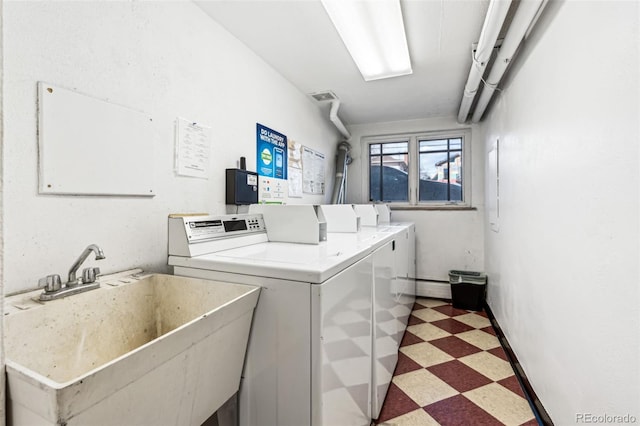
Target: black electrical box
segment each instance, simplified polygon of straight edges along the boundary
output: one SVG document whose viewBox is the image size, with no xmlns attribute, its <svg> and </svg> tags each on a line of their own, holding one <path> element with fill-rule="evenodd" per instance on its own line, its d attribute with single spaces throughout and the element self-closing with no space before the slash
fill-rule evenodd
<svg viewBox="0 0 640 426">
<path fill-rule="evenodd" d="M 256 204 L 258 201 L 258 173 L 240 169 L 226 169 L 226 205 L 241 205 Z"/>
</svg>

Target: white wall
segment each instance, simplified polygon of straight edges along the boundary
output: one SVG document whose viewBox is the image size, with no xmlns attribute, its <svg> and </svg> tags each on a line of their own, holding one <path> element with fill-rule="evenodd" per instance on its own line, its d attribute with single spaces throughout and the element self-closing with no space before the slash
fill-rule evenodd
<svg viewBox="0 0 640 426">
<path fill-rule="evenodd" d="M 166 272 L 167 214 L 174 212 L 205 212 L 224 215 L 224 168 L 236 167 L 239 156 L 246 156 L 249 169 L 256 169 L 256 121 L 327 155 L 327 187 L 331 188 L 337 132 L 314 102 L 299 91 L 190 2 L 34 2 L 10 1 L 4 3 L 4 182 L 4 280 L 6 294 L 33 288 L 41 277 L 55 272 L 65 277 L 71 264 L 88 244 L 95 243 L 103 248 L 107 260 L 86 262 L 110 272 L 136 267 Z M 37 165 L 37 81 L 44 81 L 147 113 L 153 117 L 155 125 L 155 184 L 157 196 L 152 198 L 51 196 L 38 195 Z M 174 123 L 178 116 L 214 127 L 214 136 L 210 175 L 208 180 L 175 176 L 173 171 Z M 296 202 L 323 203 L 328 196 L 306 196 Z M 101 161 L 95 158 L 77 158 L 77 161 Z"/>
<path fill-rule="evenodd" d="M 3 243 L 4 239 L 3 210 L 4 212 L 3 179 L 0 179 L 0 301 L 4 300 L 2 299 L 4 283 L 3 274 L 4 254 Z M 2 174 L 2 161 L 4 149 L 4 143 L 3 118 L 4 114 L 3 101 L 3 90 L 4 73 L 2 64 L 3 60 L 0 55 L 0 177 Z M 0 377 L 0 426 L 4 426 L 6 421 L 5 408 L 5 376 L 3 373 Z M 5 366 L 4 343 L 4 333 L 0 331 L 0 371 L 4 372 Z M 2 0 L 0 0 L 0 52 L 4 50 L 3 33 L 3 13 Z M 3 330 L 4 303 L 0 303 L 0 330 Z"/>
<path fill-rule="evenodd" d="M 484 204 L 483 172 L 484 164 L 484 150 L 481 138 L 476 138 L 474 129 L 472 128 L 470 145 L 471 151 L 471 203 L 474 210 L 455 211 L 431 210 L 392 210 L 392 221 L 408 221 L 416 223 L 416 242 L 417 278 L 421 280 L 448 280 L 449 269 L 484 270 L 484 241 L 483 226 Z M 457 130 L 472 126 L 458 124 L 454 117 L 450 117 L 350 126 L 353 163 L 349 166 L 348 173 L 347 203 L 368 203 L 368 190 L 365 177 L 367 172 L 367 151 L 363 149 L 362 138 L 366 136 L 428 131 Z M 450 285 L 439 286 L 434 287 L 435 293 L 430 293 L 432 287 L 425 287 L 420 295 L 441 296 L 439 287 L 443 287 L 446 294 Z"/>
<path fill-rule="evenodd" d="M 496 139 L 500 139 L 500 214 L 498 234 L 486 227 L 486 262 L 489 278 L 488 301 L 541 401 L 557 425 L 575 424 L 580 413 L 599 415 L 634 415 L 640 422 L 639 199 L 639 40 L 639 2 L 550 2 L 531 41 L 519 57 L 508 84 L 485 121 L 485 154 Z"/>
</svg>

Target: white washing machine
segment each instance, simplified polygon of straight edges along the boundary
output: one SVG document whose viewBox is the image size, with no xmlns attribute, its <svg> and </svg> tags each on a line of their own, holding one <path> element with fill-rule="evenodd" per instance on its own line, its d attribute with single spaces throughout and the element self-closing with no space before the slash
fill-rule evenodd
<svg viewBox="0 0 640 426">
<path fill-rule="evenodd" d="M 374 419 L 379 417 L 398 359 L 398 352 L 415 300 L 416 291 L 415 270 L 415 227 L 413 223 L 386 223 L 376 226 L 362 226 L 356 235 L 361 242 L 378 247 L 372 255 L 375 267 L 374 274 L 372 324 L 372 391 L 371 414 Z M 328 240 L 333 240 L 345 234 L 337 233 L 327 233 Z M 390 234 L 391 242 L 385 244 Z"/>
<path fill-rule="evenodd" d="M 373 341 L 374 291 L 392 294 L 394 257 L 388 253 L 395 248 L 394 231 L 365 234 L 335 234 L 319 244 L 298 244 L 268 241 L 261 214 L 255 215 L 179 217 L 169 219 L 169 264 L 174 266 L 174 274 L 261 286 L 262 290 L 254 317 L 239 397 L 240 424 L 261 426 L 278 425 L 369 425 L 372 417 L 372 382 L 375 388 L 373 354 L 375 346 Z M 395 357 L 401 333 L 397 317 L 388 338 L 394 341 Z"/>
</svg>

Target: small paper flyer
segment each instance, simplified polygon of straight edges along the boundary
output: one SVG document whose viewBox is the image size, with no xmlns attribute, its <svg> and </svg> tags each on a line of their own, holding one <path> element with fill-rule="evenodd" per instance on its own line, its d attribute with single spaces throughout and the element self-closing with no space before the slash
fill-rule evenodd
<svg viewBox="0 0 640 426">
<path fill-rule="evenodd" d="M 210 156 L 212 136 L 212 128 L 195 122 L 191 122 L 182 118 L 178 118 L 176 126 L 176 174 L 183 176 L 187 176 L 208 179 L 210 163 Z"/>
</svg>

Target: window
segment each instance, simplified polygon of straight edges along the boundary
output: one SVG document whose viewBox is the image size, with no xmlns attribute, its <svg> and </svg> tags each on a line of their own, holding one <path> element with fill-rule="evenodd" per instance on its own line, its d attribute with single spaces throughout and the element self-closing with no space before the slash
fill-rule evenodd
<svg viewBox="0 0 640 426">
<path fill-rule="evenodd" d="M 449 139 L 418 140 L 419 150 L 419 201 L 434 201 L 457 202 L 462 201 L 462 137 Z"/>
<path fill-rule="evenodd" d="M 407 202 L 409 198 L 408 172 L 409 166 L 409 143 L 405 141 L 403 142 L 396 142 L 374 143 L 369 145 L 369 152 L 370 200 L 377 201 L 403 201 Z"/>
<path fill-rule="evenodd" d="M 468 147 L 465 141 L 470 139 L 468 130 L 459 131 L 415 134 L 385 137 L 367 137 L 362 140 L 369 156 L 368 178 L 369 200 L 373 202 L 386 202 L 410 205 L 469 205 L 469 183 L 464 181 L 464 177 L 469 175 L 470 165 L 465 163 Z"/>
</svg>

